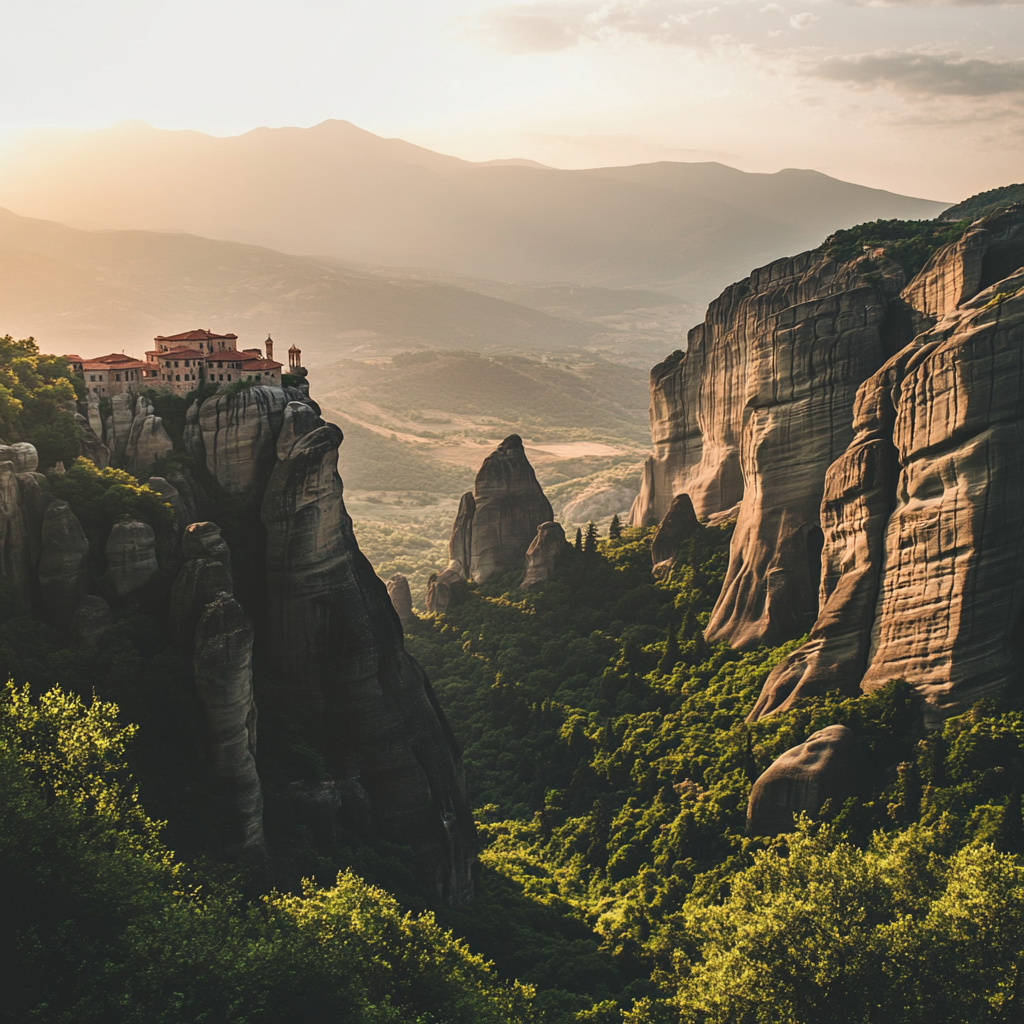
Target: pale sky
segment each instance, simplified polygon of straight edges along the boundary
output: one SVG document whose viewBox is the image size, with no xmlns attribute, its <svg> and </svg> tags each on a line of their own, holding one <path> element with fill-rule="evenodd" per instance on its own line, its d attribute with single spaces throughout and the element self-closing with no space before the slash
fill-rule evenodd
<svg viewBox="0 0 1024 1024">
<path fill-rule="evenodd" d="M 492 0 L 215 0 L 163 2 L 139 0 L 0 0 L 0 128 L 104 126 L 128 119 L 227 136 L 261 126 L 312 125 L 328 118 L 343 118 L 371 131 L 474 160 L 523 156 L 566 168 L 661 160 L 717 160 L 747 170 L 811 167 L 844 179 L 945 201 L 1024 178 L 1024 2 L 883 3 L 830 0 L 550 0 L 532 3 L 497 3 Z"/>
</svg>

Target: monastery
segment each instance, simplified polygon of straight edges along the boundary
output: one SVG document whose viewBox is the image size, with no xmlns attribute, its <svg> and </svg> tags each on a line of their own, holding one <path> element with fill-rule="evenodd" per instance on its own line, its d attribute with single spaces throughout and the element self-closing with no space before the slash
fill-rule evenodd
<svg viewBox="0 0 1024 1024">
<path fill-rule="evenodd" d="M 101 398 L 111 397 L 143 385 L 183 394 L 195 390 L 203 382 L 221 386 L 244 380 L 268 386 L 281 386 L 283 365 L 273 359 L 273 339 L 268 335 L 265 344 L 265 354 L 258 348 L 237 350 L 237 334 L 218 335 L 208 330 L 197 329 L 170 336 L 156 336 L 156 348 L 146 352 L 146 361 L 141 361 L 123 353 L 114 353 L 94 359 L 83 359 L 75 354 L 66 356 L 74 372 L 85 380 L 91 392 Z M 301 364 L 301 350 L 294 345 L 288 351 L 289 373 L 305 375 Z"/>
</svg>

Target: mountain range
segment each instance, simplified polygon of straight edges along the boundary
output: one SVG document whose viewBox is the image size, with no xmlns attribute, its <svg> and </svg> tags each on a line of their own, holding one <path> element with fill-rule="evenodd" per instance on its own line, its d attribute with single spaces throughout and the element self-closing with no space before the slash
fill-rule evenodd
<svg viewBox="0 0 1024 1024">
<path fill-rule="evenodd" d="M 82 227 L 180 232 L 267 247 L 294 255 L 319 255 L 378 265 L 425 268 L 450 274 L 503 281 L 656 289 L 701 309 L 725 284 L 742 277 L 751 266 L 818 243 L 835 228 L 878 218 L 930 218 L 949 204 L 903 196 L 845 182 L 811 170 L 785 169 L 773 174 L 749 174 L 718 163 L 660 163 L 566 171 L 520 160 L 472 163 L 397 140 L 378 137 L 345 121 L 330 120 L 311 128 L 260 128 L 236 137 L 219 138 L 190 131 L 165 131 L 135 122 L 91 131 L 34 131 L 9 140 L 0 167 L 0 204 L 20 214 Z"/>
</svg>

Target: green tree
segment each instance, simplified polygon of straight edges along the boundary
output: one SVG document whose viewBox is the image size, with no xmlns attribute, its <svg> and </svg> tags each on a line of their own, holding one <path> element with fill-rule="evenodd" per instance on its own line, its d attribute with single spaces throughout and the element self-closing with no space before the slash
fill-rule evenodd
<svg viewBox="0 0 1024 1024">
<path fill-rule="evenodd" d="M 583 553 L 591 558 L 597 554 L 597 542 L 598 536 L 596 524 L 592 521 L 588 523 L 583 542 Z"/>
<path fill-rule="evenodd" d="M 610 523 L 608 537 L 613 540 L 620 540 L 622 535 L 622 530 L 620 520 L 618 514 L 614 514 Z"/>
</svg>

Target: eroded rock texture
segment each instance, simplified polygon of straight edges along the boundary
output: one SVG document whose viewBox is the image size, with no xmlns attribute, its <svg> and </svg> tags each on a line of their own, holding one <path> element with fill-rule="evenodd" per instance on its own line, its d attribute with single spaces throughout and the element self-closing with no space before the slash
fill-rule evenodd
<svg viewBox="0 0 1024 1024">
<path fill-rule="evenodd" d="M 0 461 L 0 580 L 25 611 L 29 610 L 31 603 L 32 568 L 32 544 L 21 483 L 17 476 L 15 461 Z"/>
<path fill-rule="evenodd" d="M 160 572 L 157 558 L 155 533 L 150 525 L 137 521 L 117 522 L 112 529 L 105 547 L 108 577 L 115 596 L 120 598 L 140 589 L 154 579 Z"/>
<path fill-rule="evenodd" d="M 857 387 L 880 366 L 885 356 L 882 332 L 888 302 L 904 281 L 896 264 L 885 264 L 881 273 L 864 258 L 843 265 L 818 252 L 807 252 L 754 271 L 748 279 L 730 287 L 709 308 L 705 322 L 689 332 L 688 349 L 653 368 L 651 380 L 651 417 L 654 454 L 647 461 L 640 493 L 630 514 L 633 525 L 653 524 L 663 519 L 676 495 L 687 494 L 699 519 L 708 519 L 739 505 L 727 579 L 705 635 L 742 649 L 780 641 L 809 628 L 817 612 L 821 540 L 819 514 L 825 471 L 852 439 L 851 414 Z"/>
<path fill-rule="evenodd" d="M 537 534 L 525 555 L 526 569 L 519 589 L 529 589 L 547 582 L 554 576 L 559 563 L 566 555 L 569 547 L 562 526 L 555 522 L 545 522 L 538 527 Z"/>
<path fill-rule="evenodd" d="M 939 252 L 903 293 L 904 302 L 921 302 L 920 318 L 941 317 L 894 356 L 862 386 L 858 395 L 852 444 L 829 472 L 822 510 L 825 539 L 820 613 L 808 643 L 773 671 L 752 716 L 759 717 L 787 707 L 801 697 L 834 688 L 871 690 L 902 676 L 926 696 L 931 720 L 961 709 L 979 697 L 1020 691 L 1024 604 L 1024 272 L 989 281 L 1010 266 L 1024 264 L 1024 210 L 981 220 L 962 241 Z"/>
<path fill-rule="evenodd" d="M 293 695 L 314 746 L 323 753 L 341 797 L 343 810 L 351 822 L 370 821 L 378 834 L 415 847 L 425 886 L 439 898 L 458 903 L 471 896 L 475 835 L 463 788 L 460 754 L 421 668 L 404 652 L 401 625 L 385 587 L 358 548 L 343 501 L 337 462 L 341 431 L 329 423 L 311 430 L 278 455 L 262 501 L 262 518 L 267 530 L 268 633 L 276 670 Z"/>
<path fill-rule="evenodd" d="M 521 437 L 514 434 L 508 437 L 484 461 L 477 475 L 474 492 L 463 497 L 450 540 L 450 557 L 460 562 L 467 577 L 482 583 L 501 572 L 521 569 L 526 552 L 535 538 L 538 525 L 553 520 L 553 511 L 525 454 Z"/>
<path fill-rule="evenodd" d="M 153 470 L 158 459 L 173 452 L 173 443 L 163 426 L 162 419 L 155 415 L 153 406 L 149 404 L 147 399 L 140 397 L 137 401 L 135 411 L 122 457 L 124 467 L 139 479 L 145 479 Z"/>
<path fill-rule="evenodd" d="M 115 625 L 116 619 L 107 602 L 98 596 L 85 595 L 81 599 L 72 617 L 70 629 L 73 640 L 87 647 L 95 647 L 106 633 Z"/>
<path fill-rule="evenodd" d="M 193 661 L 197 693 L 205 713 L 206 739 L 212 774 L 221 802 L 220 828 L 222 845 L 229 851 L 262 854 L 264 847 L 262 790 L 255 766 L 256 716 L 252 683 L 252 665 L 253 625 L 233 597 L 221 594 L 206 606 L 195 631 Z"/>
<path fill-rule="evenodd" d="M 61 629 L 67 629 L 86 589 L 88 561 L 90 546 L 79 521 L 66 501 L 52 501 L 47 508 L 42 523 L 41 552 L 38 565 L 38 575 L 40 600 L 44 617 L 53 625 Z"/>
<path fill-rule="evenodd" d="M 454 558 L 441 573 L 431 575 L 428 581 L 425 603 L 428 614 L 442 613 L 448 608 L 462 604 L 468 595 L 467 582 L 460 562 Z"/>
<path fill-rule="evenodd" d="M 396 574 L 387 581 L 387 590 L 393 606 L 404 628 L 415 624 L 419 621 L 413 609 L 412 595 L 408 579 L 403 574 Z"/>
<path fill-rule="evenodd" d="M 228 494 L 239 494 L 261 488 L 274 465 L 278 438 L 282 431 L 288 396 L 281 388 L 253 387 L 231 395 L 220 395 L 206 400 L 198 411 L 196 425 L 201 444 L 197 444 L 195 428 L 189 436 L 194 446 L 193 454 L 201 454 L 210 475 Z"/>
<path fill-rule="evenodd" d="M 747 830 L 750 835 L 771 836 L 794 831 L 794 817 L 805 811 L 812 818 L 819 814 L 827 799 L 833 812 L 838 811 L 846 800 L 861 793 L 866 769 L 863 750 L 855 734 L 844 725 L 832 725 L 813 734 L 805 741 L 782 754 L 755 782 L 749 798 L 747 814 Z"/>
</svg>

